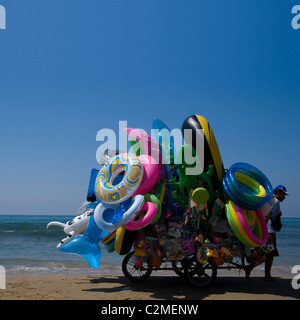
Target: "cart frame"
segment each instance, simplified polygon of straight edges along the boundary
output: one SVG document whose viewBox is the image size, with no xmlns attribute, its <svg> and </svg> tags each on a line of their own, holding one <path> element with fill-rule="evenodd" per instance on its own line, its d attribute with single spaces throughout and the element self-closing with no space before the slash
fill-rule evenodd
<svg viewBox="0 0 300 320">
<path fill-rule="evenodd" d="M 178 261 L 169 261 L 164 258 L 162 264 L 166 265 L 163 267 L 154 267 L 149 264 L 147 259 L 142 259 L 138 260 L 138 257 L 134 256 L 134 251 L 130 251 L 125 257 L 122 264 L 122 269 L 123 273 L 128 280 L 135 282 L 140 282 L 148 279 L 153 271 L 164 270 L 171 270 L 181 277 L 186 279 L 189 284 L 195 287 L 207 287 L 213 283 L 217 276 L 217 269 L 228 269 L 226 270 L 234 269 L 245 270 L 245 255 L 234 257 L 238 260 L 227 263 L 215 267 L 210 258 L 204 265 L 197 260 L 196 255 L 187 256 Z M 171 267 L 167 265 L 171 263 Z"/>
</svg>

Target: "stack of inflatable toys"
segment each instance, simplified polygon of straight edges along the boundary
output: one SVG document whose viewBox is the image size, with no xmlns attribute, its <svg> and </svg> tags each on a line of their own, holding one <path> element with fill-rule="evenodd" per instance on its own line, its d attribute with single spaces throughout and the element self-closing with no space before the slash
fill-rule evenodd
<svg viewBox="0 0 300 320">
<path fill-rule="evenodd" d="M 57 246 L 64 252 L 78 254 L 85 258 L 89 265 L 94 268 L 99 268 L 101 259 L 101 248 L 122 255 L 128 254 L 133 248 L 137 266 L 145 260 L 153 267 L 159 268 L 163 260 L 177 262 L 186 257 L 195 255 L 199 263 L 204 264 L 210 259 L 216 267 L 230 262 L 242 252 L 261 247 L 267 242 L 268 234 L 263 214 L 269 209 L 273 194 L 273 189 L 267 177 L 258 169 L 247 163 L 235 163 L 228 170 L 224 170 L 223 163 L 214 134 L 207 120 L 200 115 L 193 115 L 184 120 L 182 127 L 182 137 L 185 143 L 176 151 L 173 141 L 168 138 L 171 131 L 161 120 L 155 119 L 152 126 L 156 134 L 155 139 L 141 130 L 130 128 L 125 129 L 131 143 L 131 152 L 119 152 L 115 150 L 107 150 L 103 157 L 103 166 L 99 169 L 92 169 L 88 191 L 87 200 L 78 210 L 79 214 L 69 223 L 52 222 L 47 225 L 69 226 L 64 230 L 68 235 Z M 251 260 L 250 252 L 247 257 Z"/>
</svg>

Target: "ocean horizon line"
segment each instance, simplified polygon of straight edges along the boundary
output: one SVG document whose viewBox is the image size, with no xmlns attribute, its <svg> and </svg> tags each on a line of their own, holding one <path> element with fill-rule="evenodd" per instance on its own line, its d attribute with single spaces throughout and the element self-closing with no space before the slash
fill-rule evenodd
<svg viewBox="0 0 300 320">
<path fill-rule="evenodd" d="M 0 212 L 0 216 L 66 216 L 75 217 L 75 216 L 80 214 L 81 213 L 75 214 L 57 214 L 33 214 L 21 213 L 17 213 L 7 214 L 9 213 L 1 214 Z M 300 219 L 300 215 L 298 216 L 282 216 L 282 219 Z"/>
</svg>

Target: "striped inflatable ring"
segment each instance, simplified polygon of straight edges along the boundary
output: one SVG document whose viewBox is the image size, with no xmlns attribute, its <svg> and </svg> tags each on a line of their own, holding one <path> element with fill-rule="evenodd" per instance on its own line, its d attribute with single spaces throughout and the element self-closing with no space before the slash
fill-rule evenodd
<svg viewBox="0 0 300 320">
<path fill-rule="evenodd" d="M 265 204 L 271 200 L 273 196 L 273 189 L 271 184 L 267 177 L 258 169 L 246 163 L 236 163 L 230 167 L 228 171 L 224 176 L 222 182 L 222 187 L 224 192 L 229 199 L 239 206 L 245 209 L 250 210 L 256 210 L 260 208 Z"/>
<path fill-rule="evenodd" d="M 254 215 L 255 219 L 255 226 L 258 230 L 258 236 L 254 235 L 255 227 L 253 232 L 247 223 L 246 218 L 246 211 L 235 204 L 230 200 L 226 205 L 226 213 L 228 221 L 233 231 L 239 240 L 247 247 L 257 247 L 267 242 L 268 237 L 268 233 L 266 223 L 260 210 L 253 211 L 248 213 Z"/>
<path fill-rule="evenodd" d="M 132 196 L 139 186 L 142 180 L 143 174 L 143 167 L 141 162 L 138 157 L 132 154 L 126 153 L 122 153 L 117 155 L 107 164 L 102 167 L 98 174 L 96 179 L 95 186 L 96 194 L 102 202 L 109 204 L 117 204 L 122 202 Z M 114 185 L 113 183 L 116 176 L 123 171 L 124 173 L 123 178 L 118 184 Z"/>
</svg>

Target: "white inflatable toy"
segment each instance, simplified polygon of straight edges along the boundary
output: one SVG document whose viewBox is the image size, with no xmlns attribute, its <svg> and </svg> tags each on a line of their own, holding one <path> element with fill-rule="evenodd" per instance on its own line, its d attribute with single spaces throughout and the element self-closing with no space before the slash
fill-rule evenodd
<svg viewBox="0 0 300 320">
<path fill-rule="evenodd" d="M 75 217 L 74 219 L 69 221 L 65 223 L 63 223 L 55 221 L 48 223 L 47 228 L 51 226 L 58 226 L 64 228 L 64 231 L 67 235 L 67 237 L 61 240 L 57 247 L 58 248 L 70 241 L 71 239 L 85 231 L 88 225 L 89 220 L 91 215 L 93 211 L 93 209 L 88 209 L 83 213 Z"/>
</svg>

